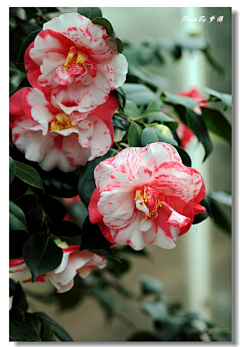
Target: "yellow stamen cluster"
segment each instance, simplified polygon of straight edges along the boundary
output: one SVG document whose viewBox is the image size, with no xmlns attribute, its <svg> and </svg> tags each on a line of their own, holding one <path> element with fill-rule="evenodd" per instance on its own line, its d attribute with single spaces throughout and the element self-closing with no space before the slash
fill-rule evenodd
<svg viewBox="0 0 240 347">
<path fill-rule="evenodd" d="M 70 50 L 67 56 L 66 60 L 64 64 L 64 67 L 67 71 L 69 64 L 75 63 L 80 65 L 86 68 L 85 60 L 88 60 L 89 58 L 88 54 L 87 54 L 84 52 L 79 51 L 75 48 L 74 48 Z"/>
<path fill-rule="evenodd" d="M 56 131 L 67 129 L 75 126 L 73 125 L 72 124 L 72 119 L 67 115 L 63 113 L 61 114 L 57 114 L 55 120 L 51 122 L 50 129 L 50 131 Z"/>
<path fill-rule="evenodd" d="M 152 210 L 148 203 L 148 197 L 146 191 L 146 187 L 144 187 L 144 190 L 136 190 L 135 199 L 136 200 L 143 200 L 145 205 L 149 211 L 149 217 L 145 212 L 144 217 L 145 219 L 150 218 L 156 218 L 158 215 L 157 211 L 158 207 L 162 207 L 162 203 L 157 197 L 157 206 L 155 211 Z M 143 202 L 142 203 L 143 205 Z"/>
</svg>

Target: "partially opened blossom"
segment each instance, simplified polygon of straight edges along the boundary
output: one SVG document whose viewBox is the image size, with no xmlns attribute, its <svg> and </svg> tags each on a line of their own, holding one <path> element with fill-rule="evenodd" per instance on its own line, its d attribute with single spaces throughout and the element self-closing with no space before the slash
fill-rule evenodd
<svg viewBox="0 0 240 347">
<path fill-rule="evenodd" d="M 32 86 L 40 89 L 45 87 L 56 97 L 56 101 L 60 103 L 64 103 L 66 98 L 75 102 L 79 112 L 91 112 L 99 105 L 105 103 L 108 99 L 110 91 L 122 85 L 126 79 L 127 67 L 127 62 L 125 57 L 117 52 L 117 44 L 116 40 L 110 38 L 103 27 L 93 23 L 87 18 L 77 13 L 65 13 L 51 20 L 43 25 L 43 29 L 36 37 L 34 41 L 27 49 L 25 55 L 25 67 L 28 72 L 28 79 Z"/>
<path fill-rule="evenodd" d="M 47 277 L 55 287 L 58 293 L 62 293 L 68 291 L 73 287 L 74 283 L 74 279 L 75 275 L 79 275 L 80 277 L 85 278 L 90 275 L 90 274 L 95 265 L 100 269 L 104 268 L 107 264 L 107 260 L 103 257 L 91 252 L 87 250 L 79 251 L 79 246 L 75 245 L 68 246 L 65 242 L 62 242 L 57 245 L 62 248 L 63 254 L 61 264 L 53 271 L 37 276 L 34 282 L 45 282 Z M 16 281 L 21 279 L 24 283 L 33 281 L 32 280 L 31 274 L 26 265 L 22 257 L 17 259 L 10 259 L 10 269 L 9 271 L 11 275 Z"/>
<path fill-rule="evenodd" d="M 196 140 L 196 137 L 190 128 L 178 120 L 179 124 L 177 129 L 176 130 L 178 136 L 181 141 L 182 148 L 185 149 L 192 143 Z M 201 114 L 201 110 L 200 107 L 207 107 L 208 103 L 205 99 L 203 95 L 195 88 L 191 88 L 191 89 L 184 91 L 179 92 L 178 95 L 183 96 L 189 97 L 197 101 L 198 105 L 194 107 L 194 111 L 199 114 Z"/>
<path fill-rule="evenodd" d="M 192 224 L 195 214 L 205 212 L 205 208 L 198 203 L 205 197 L 205 187 L 201 175 L 193 168 L 184 166 L 178 153 L 174 147 L 165 143 L 153 143 L 143 148 L 126 148 L 113 157 L 102 161 L 95 169 L 94 174 L 97 187 L 92 195 L 89 207 L 89 218 L 92 223 L 98 223 L 102 233 L 110 242 L 122 245 L 129 245 L 136 250 L 141 250 L 148 244 L 153 244 L 165 248 L 174 248 L 177 237 L 188 231 Z"/>
<path fill-rule="evenodd" d="M 101 156 L 107 152 L 112 145 L 113 141 L 113 127 L 111 119 L 115 111 L 118 107 L 118 100 L 112 92 L 107 102 L 103 105 L 98 106 L 89 116 L 87 112 L 76 118 L 76 110 L 69 115 L 57 104 L 53 102 L 41 91 L 35 88 L 22 88 L 10 97 L 10 126 L 12 130 L 13 141 L 18 149 L 25 154 L 26 159 L 31 161 L 38 162 L 41 168 L 47 171 L 57 168 L 65 172 L 69 172 L 75 170 L 78 166 L 83 165 L 97 157 Z"/>
<path fill-rule="evenodd" d="M 69 290 L 73 287 L 74 283 L 74 277 L 78 274 L 80 277 L 85 278 L 90 275 L 90 274 L 95 265 L 100 269 L 104 268 L 107 264 L 107 260 L 103 257 L 91 252 L 87 250 L 79 251 L 77 246 L 71 246 L 63 250 L 63 256 L 62 261 L 58 268 L 51 272 L 47 273 L 47 277 L 56 288 L 58 293 L 63 293 Z"/>
</svg>

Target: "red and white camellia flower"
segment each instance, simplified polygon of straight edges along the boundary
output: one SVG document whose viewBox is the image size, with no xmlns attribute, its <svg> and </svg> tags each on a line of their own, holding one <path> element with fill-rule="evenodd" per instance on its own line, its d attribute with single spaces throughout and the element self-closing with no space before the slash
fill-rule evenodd
<svg viewBox="0 0 240 347">
<path fill-rule="evenodd" d="M 62 293 L 68 291 L 73 287 L 74 283 L 74 278 L 77 273 L 80 277 L 85 278 L 90 275 L 90 274 L 95 265 L 100 269 L 104 268 L 107 264 L 107 260 L 103 257 L 91 252 L 87 250 L 79 251 L 79 246 L 75 245 L 69 246 L 63 242 L 57 245 L 63 249 L 63 255 L 61 263 L 55 270 L 38 276 L 35 280 L 35 282 L 45 282 L 47 277 L 55 287 L 58 293 Z M 15 274 L 15 279 L 18 280 L 21 278 L 24 278 L 23 283 L 31 282 L 31 275 L 22 257 L 17 259 L 10 259 L 10 274 Z"/>
<path fill-rule="evenodd" d="M 89 216 L 91 223 L 98 223 L 102 233 L 110 242 L 122 245 L 129 245 L 136 250 L 141 250 L 148 244 L 152 244 L 169 249 L 174 247 L 177 237 L 188 231 L 193 221 L 195 214 L 207 211 L 199 203 L 205 196 L 205 186 L 201 175 L 193 168 L 184 166 L 178 153 L 174 147 L 165 143 L 153 143 L 143 148 L 126 148 L 113 157 L 102 161 L 95 169 L 94 174 L 97 187 L 92 195 L 89 206 Z"/>
<path fill-rule="evenodd" d="M 178 120 L 179 124 L 177 130 L 176 128 L 176 132 L 178 136 L 181 141 L 182 148 L 185 149 L 196 140 L 196 137 L 190 128 Z M 194 107 L 194 111 L 199 114 L 201 114 L 201 111 L 200 106 L 203 107 L 208 107 L 208 103 L 205 99 L 203 95 L 195 88 L 191 88 L 191 89 L 184 91 L 179 92 L 178 95 L 183 96 L 189 97 L 197 101 L 198 105 Z"/>
<path fill-rule="evenodd" d="M 69 172 L 75 170 L 78 166 L 83 165 L 97 157 L 104 155 L 112 145 L 113 141 L 113 126 L 111 122 L 112 117 L 119 105 L 116 97 L 112 92 L 106 103 L 97 107 L 89 116 L 87 112 L 76 118 L 77 111 L 74 111 L 69 115 L 62 110 L 59 105 L 53 102 L 43 92 L 35 88 L 22 88 L 10 97 L 10 126 L 12 130 L 13 141 L 18 149 L 23 152 L 27 160 L 38 162 L 41 168 L 47 171 L 57 168 L 65 172 Z"/>
<path fill-rule="evenodd" d="M 76 13 L 65 13 L 51 20 L 43 25 L 43 29 L 36 37 L 34 41 L 27 49 L 25 55 L 25 67 L 28 72 L 27 78 L 32 86 L 41 89 L 41 87 L 49 89 L 53 95 L 56 95 L 57 101 L 62 103 L 64 98 L 59 92 L 60 91 L 76 104 L 81 112 L 90 112 L 100 105 L 106 102 L 111 91 L 123 84 L 126 78 L 127 68 L 128 64 L 124 55 L 118 53 L 116 40 L 110 38 L 103 27 L 93 23 L 87 18 Z"/>
<path fill-rule="evenodd" d="M 47 273 L 47 277 L 56 288 L 58 293 L 63 293 L 69 290 L 73 287 L 74 283 L 74 278 L 77 273 L 80 277 L 85 278 L 90 275 L 90 274 L 95 265 L 100 269 L 104 268 L 107 264 L 107 260 L 103 257 L 89 251 L 85 250 L 79 251 L 79 246 L 71 246 L 63 250 L 63 256 L 62 261 L 58 268 L 51 272 Z"/>
</svg>

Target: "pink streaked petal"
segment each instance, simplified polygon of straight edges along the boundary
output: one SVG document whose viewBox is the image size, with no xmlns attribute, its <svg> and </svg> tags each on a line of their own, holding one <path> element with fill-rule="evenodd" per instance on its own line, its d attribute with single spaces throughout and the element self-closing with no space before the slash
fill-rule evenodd
<svg viewBox="0 0 240 347">
<path fill-rule="evenodd" d="M 10 121 L 10 128 L 12 129 L 14 122 L 18 119 L 16 118 L 21 117 L 25 114 L 24 113 L 22 106 L 22 98 L 24 94 L 28 88 L 22 88 L 16 92 L 10 97 L 9 102 Z M 30 117 L 31 119 L 31 116 Z"/>
<path fill-rule="evenodd" d="M 21 258 L 13 259 L 9 259 L 9 265 L 10 269 L 12 267 L 14 267 L 24 264 L 24 260 L 22 256 Z"/>
<path fill-rule="evenodd" d="M 102 222 L 101 222 L 98 224 L 101 231 L 104 237 L 111 243 L 115 244 L 115 242 L 112 236 L 112 234 L 110 230 L 110 228 L 109 228 Z"/>
<path fill-rule="evenodd" d="M 23 118 L 20 122 L 15 122 L 13 130 L 12 129 L 13 139 L 16 135 L 16 141 L 13 141 L 19 150 L 25 153 L 26 159 L 33 161 L 40 162 L 43 158 L 47 152 L 51 151 L 54 145 L 54 138 L 49 134 L 42 136 L 43 126 L 38 124 L 38 123 L 27 118 Z"/>
<path fill-rule="evenodd" d="M 45 54 L 51 52 L 55 52 L 64 55 L 66 60 L 67 55 L 69 50 L 73 45 L 73 43 L 64 36 L 64 35 L 59 32 L 54 31 L 50 30 L 42 30 L 35 38 L 33 47 L 30 49 L 29 54 L 30 57 L 37 65 L 41 65 L 43 62 L 43 58 Z"/>
<path fill-rule="evenodd" d="M 98 223 L 102 222 L 103 217 L 99 212 L 97 205 L 98 202 L 100 198 L 100 191 L 96 188 L 92 194 L 91 197 L 90 202 L 88 208 L 89 214 L 89 218 L 92 224 Z"/>
<path fill-rule="evenodd" d="M 57 84 L 64 85 L 68 85 L 74 81 L 74 76 L 73 74 L 69 74 L 65 68 L 63 67 L 65 66 L 59 66 L 55 71 L 54 75 L 54 79 Z"/>
<path fill-rule="evenodd" d="M 102 105 L 100 105 L 93 111 L 92 115 L 97 117 L 103 120 L 105 124 L 107 124 L 108 125 L 112 118 L 116 110 L 118 109 L 119 105 L 117 98 L 113 93 L 110 93 L 108 100 Z"/>
<path fill-rule="evenodd" d="M 33 61 L 30 57 L 29 54 L 30 50 L 34 47 L 34 42 L 32 42 L 29 46 L 25 52 L 24 59 L 25 69 L 28 70 L 27 77 L 29 81 L 29 82 L 32 86 L 33 87 L 37 87 L 38 85 L 38 78 L 41 73 L 40 68 L 40 66 Z"/>
<path fill-rule="evenodd" d="M 90 150 L 91 155 L 90 156 L 89 161 L 101 156 L 108 152 L 112 144 L 112 140 L 111 135 L 109 129 L 104 122 L 100 119 L 94 116 L 89 116 L 88 118 L 91 123 L 92 123 L 93 127 L 93 132 L 92 137 L 89 142 Z"/>
<path fill-rule="evenodd" d="M 140 228 L 140 224 L 143 218 L 141 212 L 133 213 L 133 217 L 129 226 L 117 232 L 117 234 L 113 238 L 115 242 L 116 243 L 120 245 L 128 245 L 128 244 L 135 250 L 139 250 L 143 249 L 146 245 L 150 243 L 154 240 L 156 235 L 155 227 L 153 224 L 152 227 L 147 231 L 141 231 Z"/>
<path fill-rule="evenodd" d="M 76 134 L 72 134 L 71 136 L 65 137 L 63 139 L 62 149 L 65 155 L 70 163 L 76 166 L 85 165 L 89 157 L 89 148 L 84 148 L 79 144 L 78 135 Z"/>
<path fill-rule="evenodd" d="M 184 202 L 189 202 L 196 198 L 201 190 L 204 184 L 201 175 L 195 170 L 189 167 L 184 166 L 179 163 L 175 162 L 167 162 L 160 165 L 158 169 L 158 173 L 156 177 L 156 183 L 159 188 L 162 192 L 161 194 L 164 196 L 173 196 L 181 198 Z"/>
<path fill-rule="evenodd" d="M 120 86 L 124 83 L 126 79 L 126 75 L 128 71 L 128 64 L 126 59 L 124 55 L 120 54 L 113 56 L 113 58 L 110 64 L 114 72 L 114 79 L 112 87 L 114 89 Z"/>
<path fill-rule="evenodd" d="M 44 55 L 42 61 L 41 70 L 41 74 L 38 79 L 38 82 L 41 87 L 52 88 L 54 88 L 58 86 L 54 78 L 55 76 L 55 72 L 58 67 L 64 64 L 66 57 L 62 54 L 55 52 L 49 52 Z"/>
</svg>

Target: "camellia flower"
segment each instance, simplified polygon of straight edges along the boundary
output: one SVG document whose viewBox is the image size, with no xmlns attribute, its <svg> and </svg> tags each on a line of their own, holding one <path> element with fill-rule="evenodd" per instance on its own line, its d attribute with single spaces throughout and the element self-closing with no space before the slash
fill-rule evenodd
<svg viewBox="0 0 240 347">
<path fill-rule="evenodd" d="M 58 268 L 51 272 L 47 273 L 47 277 L 56 288 L 58 293 L 63 293 L 69 290 L 73 287 L 74 283 L 74 278 L 77 273 L 80 277 L 85 278 L 90 275 L 90 274 L 95 265 L 100 269 L 104 268 L 107 264 L 107 260 L 103 257 L 89 251 L 85 250 L 79 251 L 76 247 L 78 246 L 71 246 L 63 250 L 63 256 L 62 261 Z"/>
<path fill-rule="evenodd" d="M 27 160 L 38 162 L 41 168 L 47 171 L 57 168 L 65 172 L 74 171 L 78 166 L 83 165 L 97 157 L 104 155 L 112 145 L 113 141 L 113 126 L 111 122 L 112 117 L 119 105 L 116 97 L 112 92 L 106 103 L 97 107 L 90 115 L 84 114 L 76 118 L 76 110 L 69 115 L 64 112 L 59 105 L 53 102 L 41 91 L 35 88 L 22 88 L 10 97 L 10 126 L 12 130 L 13 141 L 18 149 L 25 154 Z"/>
<path fill-rule="evenodd" d="M 190 128 L 178 120 L 179 124 L 177 130 L 176 128 L 176 132 L 178 136 L 181 141 L 182 148 L 185 149 L 191 144 L 196 137 Z M 208 103 L 205 99 L 203 95 L 195 88 L 191 88 L 190 90 L 184 91 L 179 92 L 178 95 L 192 98 L 197 101 L 199 105 L 198 105 L 194 107 L 194 111 L 199 114 L 201 114 L 201 111 L 200 106 L 203 107 L 208 107 Z"/>
<path fill-rule="evenodd" d="M 123 84 L 126 78 L 127 68 L 127 61 L 124 55 L 118 53 L 116 40 L 110 38 L 103 27 L 93 23 L 87 18 L 77 13 L 65 13 L 51 20 L 43 25 L 43 29 L 36 37 L 34 41 L 28 48 L 25 53 L 25 67 L 28 72 L 27 78 L 32 86 L 40 89 L 43 87 L 51 90 L 51 94 L 55 95 L 58 102 L 63 102 L 63 99 L 67 98 L 75 102 L 78 107 L 78 112 L 90 112 L 100 105 L 106 102 L 111 91 Z"/>
<path fill-rule="evenodd" d="M 69 246 L 64 242 L 62 242 L 57 245 L 62 248 L 63 254 L 62 260 L 60 265 L 53 271 L 38 276 L 35 280 L 35 282 L 45 282 L 46 276 L 50 281 L 56 288 L 58 293 L 62 293 L 68 291 L 73 287 L 74 283 L 74 278 L 77 273 L 80 277 L 85 278 L 90 275 L 90 274 L 95 265 L 100 269 L 104 268 L 107 264 L 107 260 L 103 257 L 91 252 L 87 250 L 79 251 L 79 246 L 75 245 Z M 22 283 L 31 282 L 31 275 L 25 263 L 23 257 L 16 259 L 10 259 L 10 274 L 16 274 L 16 279 L 18 280 L 22 277 L 26 278 Z"/>
<path fill-rule="evenodd" d="M 174 247 L 177 237 L 188 231 L 192 224 L 195 214 L 205 212 L 205 208 L 198 203 L 205 197 L 205 187 L 201 175 L 193 168 L 184 166 L 178 153 L 174 147 L 165 143 L 153 143 L 143 148 L 126 148 L 113 157 L 102 161 L 95 169 L 94 174 L 97 187 L 92 195 L 89 206 L 89 216 L 91 223 L 98 223 L 101 231 L 108 241 L 121 245 L 129 245 L 136 250 L 141 250 L 148 244 L 152 244 L 169 249 Z"/>
</svg>

